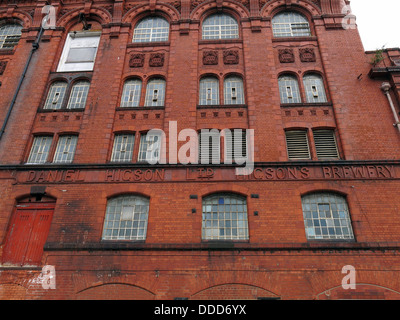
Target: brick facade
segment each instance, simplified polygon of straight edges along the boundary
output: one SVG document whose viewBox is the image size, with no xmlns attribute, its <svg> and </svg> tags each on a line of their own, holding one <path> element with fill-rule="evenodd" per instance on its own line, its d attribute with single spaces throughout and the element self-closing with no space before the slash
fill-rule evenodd
<svg viewBox="0 0 400 320">
<path fill-rule="evenodd" d="M 400 201 L 396 195 L 400 185 L 400 136 L 388 98 L 398 114 L 400 99 L 400 50 L 386 48 L 376 60 L 378 52 L 364 52 L 357 29 L 342 27 L 344 0 L 257 1 L 226 0 L 194 1 L 144 1 L 134 0 L 86 1 L 52 0 L 56 15 L 56 28 L 44 30 L 38 49 L 34 53 L 0 142 L 0 256 L 4 258 L 7 239 L 13 235 L 12 217 L 21 209 L 45 203 L 54 203 L 54 209 L 40 264 L 11 264 L 3 259 L 0 268 L 0 299 L 254 299 L 263 298 L 296 299 L 398 299 L 400 292 L 399 265 Z M 137 162 L 140 134 L 156 127 L 166 132 L 165 146 L 167 159 L 171 159 L 171 121 L 176 121 L 178 134 L 182 129 L 254 129 L 255 171 L 249 176 L 235 176 L 235 165 L 166 164 L 150 165 Z M 4 123 L 33 44 L 39 33 L 44 1 L 0 1 L 0 25 L 17 22 L 23 26 L 21 38 L 13 50 L 0 49 L 0 124 Z M 346 198 L 355 241 L 319 241 L 307 239 L 301 197 L 315 192 L 331 192 Z M 241 241 L 207 241 L 202 235 L 203 198 L 220 192 L 239 195 L 246 199 L 249 238 Z M 119 195 L 140 195 L 150 200 L 146 236 L 144 241 L 102 241 L 107 203 Z M 93 71 L 57 72 L 57 67 L 69 32 L 82 31 L 81 15 L 101 35 Z M 55 154 L 57 139 L 64 134 L 78 135 L 73 163 L 26 164 L 35 136 L 53 136 L 49 159 Z M 209 74 L 218 79 L 220 101 L 224 96 L 223 80 L 232 75 L 243 78 L 245 103 L 238 105 L 199 105 L 199 82 Z M 67 92 L 81 78 L 91 82 L 85 109 L 47 110 L 43 108 L 51 85 L 60 79 L 67 83 Z M 273 37 L 272 17 L 285 10 L 299 12 L 309 21 L 311 36 L 293 37 Z M 202 24 L 208 15 L 223 12 L 238 20 L 238 38 L 225 40 L 202 40 Z M 140 20 L 151 15 L 163 17 L 170 26 L 168 42 L 132 43 L 135 26 Z M 310 159 L 294 161 L 288 158 L 285 130 L 308 130 Z M 319 160 L 312 132 L 317 129 L 333 129 L 340 159 Z M 135 133 L 132 162 L 111 163 L 114 136 L 119 133 Z M 285 104 L 280 101 L 278 79 L 283 74 L 295 75 L 303 103 Z M 327 102 L 306 103 L 303 76 L 316 73 L 323 79 Z M 146 84 L 155 77 L 164 79 L 166 84 L 164 106 L 144 107 Z M 132 78 L 142 80 L 142 94 L 139 107 L 121 108 L 120 103 L 125 81 Z M 39 282 L 43 265 L 56 266 L 56 289 L 44 289 Z M 347 265 L 355 266 L 357 289 L 343 290 L 341 269 Z M 391 84 L 387 96 L 380 90 L 383 82 Z M 186 143 L 180 140 L 178 150 Z"/>
</svg>

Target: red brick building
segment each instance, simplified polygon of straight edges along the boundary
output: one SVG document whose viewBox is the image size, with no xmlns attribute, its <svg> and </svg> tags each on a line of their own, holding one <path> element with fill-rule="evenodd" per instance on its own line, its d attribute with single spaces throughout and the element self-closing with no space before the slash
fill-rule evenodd
<svg viewBox="0 0 400 320">
<path fill-rule="evenodd" d="M 398 122 L 400 79 L 400 49 L 365 52 L 344 0 L 162 0 L 92 0 L 12 1 L 0 0 L 0 223 L 0 295 L 1 299 L 252 299 L 358 299 L 362 298 L 399 299 L 400 201 L 396 194 L 400 186 L 400 126 Z M 188 137 L 178 136 L 184 129 L 197 135 L 203 129 L 254 129 L 254 146 L 245 135 L 202 140 L 213 142 L 193 159 L 217 159 L 216 163 L 181 163 Z M 254 169 L 250 175 L 237 175 L 235 169 L 241 165 L 225 161 L 232 152 L 231 141 L 244 156 L 254 153 Z M 342 288 L 344 266 L 354 266 L 356 288 Z M 55 288 L 43 286 L 42 267 L 53 266 Z M 44 12 L 49 12 L 49 24 L 41 28 Z M 165 135 L 147 134 L 153 128 L 161 129 Z"/>
</svg>

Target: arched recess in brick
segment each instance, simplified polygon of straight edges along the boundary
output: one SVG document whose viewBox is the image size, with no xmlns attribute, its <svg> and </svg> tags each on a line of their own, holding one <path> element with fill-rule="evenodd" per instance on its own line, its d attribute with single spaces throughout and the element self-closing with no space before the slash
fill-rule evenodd
<svg viewBox="0 0 400 320">
<path fill-rule="evenodd" d="M 190 296 L 190 300 L 236 300 L 243 299 L 248 300 L 253 300 L 266 298 L 271 299 L 279 299 L 279 296 L 263 288 L 252 285 L 247 284 L 231 283 L 223 284 L 217 285 L 203 289 Z"/>
<path fill-rule="evenodd" d="M 155 300 L 155 294 L 141 287 L 129 284 L 117 283 L 108 283 L 90 287 L 81 291 L 76 294 L 76 299 L 79 300 Z"/>
<path fill-rule="evenodd" d="M 282 0 L 273 0 L 266 3 L 261 9 L 261 17 L 271 17 L 276 14 L 280 11 L 287 10 L 294 10 L 304 14 L 310 21 L 313 16 L 318 16 L 322 14 L 321 9 L 315 4 L 310 1 L 302 0 L 298 0 L 295 4 L 291 2 L 291 5 L 285 5 Z"/>
<path fill-rule="evenodd" d="M 31 16 L 28 13 L 21 10 L 13 10 L 11 13 L 5 10 L 0 12 L 0 22 L 2 22 L 2 20 L 18 20 L 13 22 L 17 22 L 17 21 L 21 23 L 24 29 L 30 28 L 32 26 L 33 20 Z"/>
<path fill-rule="evenodd" d="M 356 289 L 349 289 L 345 290 L 342 286 L 337 286 L 326 290 L 316 295 L 316 300 L 375 300 L 400 300 L 400 292 L 394 290 L 389 288 L 374 284 L 356 283 Z"/>
<path fill-rule="evenodd" d="M 59 18 L 57 22 L 57 26 L 63 27 L 67 29 L 68 30 L 73 24 L 77 23 L 80 12 L 81 14 L 83 9 L 79 8 L 70 11 L 65 14 Z M 106 24 L 111 23 L 112 19 L 112 18 L 110 14 L 106 9 L 99 7 L 92 7 L 90 10 L 88 20 L 92 19 L 100 23 L 101 24 Z"/>
<path fill-rule="evenodd" d="M 122 20 L 123 23 L 130 23 L 134 24 L 147 15 L 159 14 L 163 17 L 167 19 L 170 23 L 178 21 L 180 19 L 180 15 L 176 8 L 168 4 L 164 3 L 158 3 L 153 7 L 148 4 L 137 6 L 128 11 L 123 17 Z"/>
<path fill-rule="evenodd" d="M 205 17 L 208 11 L 210 14 L 213 10 L 227 9 L 227 13 L 232 12 L 236 16 L 240 18 L 240 19 L 244 19 L 249 18 L 250 15 L 248 9 L 240 3 L 228 0 L 223 2 L 217 1 L 218 2 L 212 1 L 206 1 L 202 3 L 192 11 L 191 16 L 191 20 L 199 20 Z"/>
</svg>

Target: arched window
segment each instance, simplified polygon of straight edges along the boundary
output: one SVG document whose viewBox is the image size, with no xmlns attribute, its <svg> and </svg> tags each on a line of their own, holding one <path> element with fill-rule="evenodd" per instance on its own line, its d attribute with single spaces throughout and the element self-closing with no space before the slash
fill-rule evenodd
<svg viewBox="0 0 400 320">
<path fill-rule="evenodd" d="M 0 49 L 13 49 L 18 43 L 21 37 L 21 34 L 22 26 L 18 24 L 7 24 L 0 27 Z"/>
<path fill-rule="evenodd" d="M 345 197 L 334 193 L 315 193 L 302 196 L 302 206 L 305 225 L 306 235 L 308 240 L 352 240 L 354 239 L 348 206 Z"/>
<path fill-rule="evenodd" d="M 246 198 L 235 194 L 215 194 L 203 198 L 202 239 L 205 240 L 248 240 L 249 237 L 248 232 L 247 205 Z"/>
<path fill-rule="evenodd" d="M 137 43 L 138 42 L 155 42 L 168 41 L 169 35 L 169 25 L 168 21 L 163 18 L 159 17 L 146 17 L 139 22 L 134 29 L 133 42 Z"/>
<path fill-rule="evenodd" d="M 210 77 L 205 77 L 200 80 L 199 101 L 199 105 L 219 105 L 219 82 L 217 78 L 212 76 Z"/>
<path fill-rule="evenodd" d="M 43 164 L 47 162 L 48 160 L 49 155 L 50 151 L 50 148 L 52 144 L 53 137 L 45 135 L 46 136 L 36 136 L 33 141 L 29 157 L 27 163 L 28 164 Z"/>
<path fill-rule="evenodd" d="M 120 107 L 138 107 L 140 103 L 141 91 L 142 85 L 142 81 L 138 79 L 129 79 L 131 80 L 127 80 L 124 84 L 123 92 L 122 94 Z"/>
<path fill-rule="evenodd" d="M 73 85 L 69 99 L 67 107 L 67 109 L 84 109 L 86 104 L 87 97 L 90 85 L 90 81 L 79 81 Z"/>
<path fill-rule="evenodd" d="M 227 14 L 221 13 L 211 15 L 204 20 L 202 28 L 202 39 L 232 39 L 239 38 L 239 30 L 237 21 L 231 16 Z"/>
<path fill-rule="evenodd" d="M 303 77 L 303 81 L 305 89 L 308 104 L 309 103 L 322 103 L 327 102 L 327 99 L 324 87 L 324 83 L 322 78 L 320 75 L 316 74 L 308 74 Z"/>
<path fill-rule="evenodd" d="M 67 83 L 62 81 L 57 81 L 52 84 L 49 90 L 46 101 L 44 107 L 44 109 L 54 109 L 52 110 L 61 109 L 62 107 L 67 87 Z"/>
<path fill-rule="evenodd" d="M 279 89 L 280 93 L 281 103 L 301 103 L 301 99 L 299 87 L 298 82 L 296 77 L 292 75 L 283 75 L 278 78 L 279 85 Z"/>
<path fill-rule="evenodd" d="M 241 78 L 236 76 L 228 76 L 224 81 L 224 103 L 225 105 L 236 104 L 244 104 L 244 97 L 243 82 Z"/>
<path fill-rule="evenodd" d="M 125 195 L 108 200 L 102 238 L 104 240 L 145 240 L 146 238 L 148 218 L 149 204 L 149 199 L 141 196 L 131 195 Z"/>
<path fill-rule="evenodd" d="M 292 37 L 307 36 L 311 36 L 310 26 L 308 20 L 304 16 L 299 13 L 290 11 L 285 11 L 274 16 L 272 20 L 273 34 L 274 37 Z"/>
<path fill-rule="evenodd" d="M 146 92 L 145 106 L 164 106 L 165 92 L 165 80 L 160 78 L 154 78 L 150 80 L 149 81 L 147 85 Z"/>
</svg>

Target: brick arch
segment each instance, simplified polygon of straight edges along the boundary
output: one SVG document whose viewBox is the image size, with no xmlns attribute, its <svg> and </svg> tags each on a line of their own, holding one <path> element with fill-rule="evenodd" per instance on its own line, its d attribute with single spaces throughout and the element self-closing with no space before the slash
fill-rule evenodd
<svg viewBox="0 0 400 320">
<path fill-rule="evenodd" d="M 223 183 L 225 184 L 221 184 L 205 187 L 200 189 L 198 192 L 200 196 L 200 201 L 203 198 L 213 194 L 220 193 L 232 193 L 240 195 L 246 197 L 247 199 L 251 191 L 246 187 L 244 187 L 236 184 L 230 183 Z"/>
<path fill-rule="evenodd" d="M 156 194 L 154 190 L 150 187 L 136 186 L 137 185 L 128 184 L 126 185 L 125 184 L 121 185 L 115 186 L 111 192 L 105 195 L 106 201 L 110 200 L 119 196 L 130 195 L 136 195 L 141 196 L 147 198 L 151 201 L 152 198 L 156 196 Z M 136 169 L 132 169 L 133 172 Z"/>
<path fill-rule="evenodd" d="M 228 13 L 230 11 L 235 14 L 236 18 L 244 19 L 249 18 L 250 14 L 247 8 L 241 3 L 229 0 L 222 1 L 222 8 L 228 9 Z M 195 8 L 191 14 L 191 20 L 199 20 L 205 17 L 208 12 L 219 8 L 219 5 L 213 0 L 209 1 L 205 1 Z"/>
<path fill-rule="evenodd" d="M 285 5 L 285 1 L 281 0 L 273 0 L 266 3 L 261 9 L 261 17 L 271 17 L 283 9 L 297 11 L 305 15 L 309 19 L 314 16 L 318 16 L 322 14 L 321 10 L 316 4 L 311 1 L 305 0 L 300 0 L 296 1 L 296 4 L 292 3 L 291 5 Z"/>
<path fill-rule="evenodd" d="M 132 23 L 137 22 L 141 19 L 146 17 L 146 15 L 154 14 L 158 12 L 161 13 L 161 17 L 167 18 L 169 23 L 179 21 L 180 15 L 176 8 L 169 4 L 163 3 L 158 3 L 157 3 L 154 8 L 147 4 L 136 6 L 128 11 L 123 17 L 122 20 L 123 23 Z"/>
<path fill-rule="evenodd" d="M 17 10 L 13 10 L 10 14 L 9 12 L 5 10 L 0 12 L 0 21 L 4 19 L 15 19 L 22 23 L 23 28 L 28 28 L 32 27 L 33 22 L 33 18 L 26 12 L 21 10 L 15 9 Z"/>
<path fill-rule="evenodd" d="M 221 300 L 225 299 L 229 300 L 234 299 L 234 300 L 245 299 L 256 299 L 260 297 L 273 298 L 279 299 L 279 296 L 274 293 L 263 288 L 252 284 L 236 283 L 224 283 L 204 288 L 190 296 L 190 299 L 197 300 Z"/>
<path fill-rule="evenodd" d="M 374 284 L 364 283 L 356 283 L 356 289 L 350 289 L 346 290 L 341 287 L 343 286 L 338 286 L 330 288 L 322 292 L 317 294 L 315 298 L 317 300 L 325 300 L 354 299 L 358 300 L 361 299 L 365 299 L 369 300 L 371 299 L 394 300 L 400 300 L 400 292 L 386 287 Z"/>
<path fill-rule="evenodd" d="M 76 299 L 79 300 L 155 300 L 155 294 L 147 289 L 132 284 L 122 283 L 117 282 L 115 283 L 105 283 L 98 285 L 92 286 L 84 289 L 76 293 Z"/>
<path fill-rule="evenodd" d="M 102 24 L 107 24 L 112 22 L 112 18 L 110 14 L 106 9 L 99 7 L 92 7 L 89 12 L 90 16 L 89 18 L 97 21 Z M 57 20 L 57 25 L 61 27 L 63 27 L 67 29 L 74 23 L 75 23 L 77 18 L 79 14 L 83 12 L 83 8 L 78 8 L 68 12 Z"/>
</svg>

